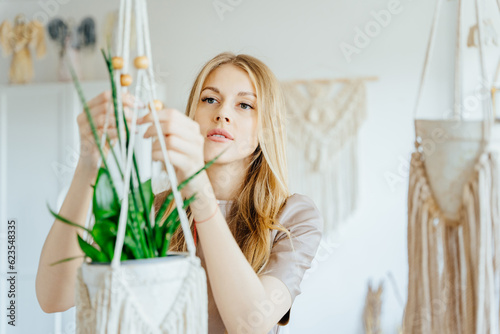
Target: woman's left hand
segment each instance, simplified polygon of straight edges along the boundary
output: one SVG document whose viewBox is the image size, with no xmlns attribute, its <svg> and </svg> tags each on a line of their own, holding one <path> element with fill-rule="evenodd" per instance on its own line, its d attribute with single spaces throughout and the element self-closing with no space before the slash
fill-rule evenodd
<svg viewBox="0 0 500 334">
<path fill-rule="evenodd" d="M 176 109 L 170 108 L 165 108 L 156 112 L 164 135 L 162 139 L 165 141 L 169 160 L 175 168 L 179 183 L 183 181 L 196 172 L 204 166 L 204 138 L 200 132 L 200 128 L 198 123 Z M 137 124 L 151 123 L 144 134 L 144 138 L 153 137 L 158 136 L 152 113 L 150 112 L 137 120 Z M 155 161 L 163 161 L 164 159 L 158 138 L 154 138 L 152 146 L 152 159 Z"/>
</svg>

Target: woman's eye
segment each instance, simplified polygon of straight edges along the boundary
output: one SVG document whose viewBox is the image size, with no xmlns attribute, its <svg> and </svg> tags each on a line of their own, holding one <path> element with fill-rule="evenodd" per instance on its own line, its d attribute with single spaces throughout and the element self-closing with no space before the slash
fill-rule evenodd
<svg viewBox="0 0 500 334">
<path fill-rule="evenodd" d="M 215 101 L 215 99 L 210 97 L 207 97 L 202 99 L 203 102 L 208 101 L 208 103 L 211 104 L 213 103 L 209 102 L 210 101 Z"/>
<path fill-rule="evenodd" d="M 244 103 L 240 103 L 240 106 L 243 107 L 241 108 L 246 110 L 250 109 L 254 109 L 253 108 L 251 105 Z"/>
</svg>

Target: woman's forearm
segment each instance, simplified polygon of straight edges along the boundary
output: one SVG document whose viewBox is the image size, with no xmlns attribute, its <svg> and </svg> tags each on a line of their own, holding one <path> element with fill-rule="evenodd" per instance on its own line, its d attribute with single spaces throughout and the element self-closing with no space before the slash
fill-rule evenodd
<svg viewBox="0 0 500 334">
<path fill-rule="evenodd" d="M 193 187 L 197 189 L 197 198 L 191 207 L 196 220 L 201 221 L 211 216 L 216 209 L 216 214 L 213 218 L 196 225 L 200 242 L 203 247 L 203 252 L 212 291 L 220 314 L 229 333 L 237 333 L 243 324 L 248 325 L 248 315 L 270 300 L 270 287 L 276 282 L 272 282 L 266 287 L 250 265 L 233 236 L 222 213 L 218 207 L 214 193 L 207 174 L 203 173 L 195 181 Z M 252 327 L 253 333 L 259 333 L 261 329 L 268 329 L 273 325 L 271 320 L 264 320 L 261 325 Z M 276 319 L 276 314 L 268 314 L 270 319 Z"/>
<path fill-rule="evenodd" d="M 36 281 L 36 294 L 41 308 L 46 312 L 60 312 L 66 310 L 74 305 L 74 291 L 77 269 L 81 264 L 84 258 L 79 258 L 52 266 L 50 264 L 65 258 L 84 255 L 77 242 L 77 233 L 83 236 L 82 229 L 70 226 L 58 220 L 55 220 L 44 243 L 40 257 Z M 84 225 L 88 209 L 93 193 L 92 185 L 95 181 L 97 171 L 90 170 L 79 163 L 77 167 L 70 187 L 60 210 L 59 215 L 77 224 Z"/>
</svg>

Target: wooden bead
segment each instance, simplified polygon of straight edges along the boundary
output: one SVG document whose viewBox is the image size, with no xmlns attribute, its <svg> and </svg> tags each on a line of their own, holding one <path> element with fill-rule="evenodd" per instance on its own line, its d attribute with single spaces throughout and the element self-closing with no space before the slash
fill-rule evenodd
<svg viewBox="0 0 500 334">
<path fill-rule="evenodd" d="M 123 68 L 124 62 L 122 57 L 113 57 L 112 59 L 112 63 L 113 69 L 118 70 Z"/>
<path fill-rule="evenodd" d="M 139 56 L 134 59 L 134 66 L 138 69 L 147 69 L 149 65 L 149 62 L 147 57 L 145 56 Z"/>
<path fill-rule="evenodd" d="M 121 86 L 128 86 L 132 84 L 132 77 L 128 74 L 121 74 L 120 78 Z"/>
<path fill-rule="evenodd" d="M 162 110 L 164 105 L 163 104 L 160 100 L 154 100 L 154 104 L 156 112 L 157 111 Z M 151 110 L 150 106 L 149 109 Z"/>
</svg>

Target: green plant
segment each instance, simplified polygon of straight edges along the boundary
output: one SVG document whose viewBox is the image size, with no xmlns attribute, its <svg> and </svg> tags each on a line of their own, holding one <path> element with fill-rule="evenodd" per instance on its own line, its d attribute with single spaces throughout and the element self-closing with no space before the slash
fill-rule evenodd
<svg viewBox="0 0 500 334">
<path fill-rule="evenodd" d="M 137 187 L 133 183 L 133 178 L 130 178 L 129 202 L 124 243 L 120 260 L 152 258 L 166 256 L 171 237 L 179 226 L 180 222 L 177 210 L 173 210 L 161 225 L 161 219 L 174 197 L 173 193 L 169 194 L 159 209 L 154 222 L 150 222 L 150 213 L 152 208 L 154 196 L 151 185 L 151 179 L 141 183 L 138 166 L 134 152 L 132 152 L 134 172 L 138 181 Z M 103 152 L 100 146 L 97 132 L 79 81 L 70 63 L 69 65 L 70 71 L 77 91 L 93 133 L 94 140 L 99 150 L 103 164 L 99 169 L 93 189 L 93 213 L 95 220 L 92 229 L 88 229 L 65 218 L 56 213 L 47 205 L 50 212 L 59 221 L 86 231 L 93 239 L 98 248 L 87 242 L 77 233 L 77 239 L 85 257 L 89 257 L 94 262 L 109 262 L 113 259 L 115 243 L 117 234 L 121 203 Z M 109 50 L 107 56 L 104 50 L 101 50 L 109 72 L 116 124 L 118 129 L 117 96 L 118 92 L 113 79 L 114 75 Z M 177 188 L 179 191 L 183 188 L 197 175 L 212 165 L 225 151 L 223 151 L 194 174 L 179 184 Z M 187 208 L 195 199 L 196 193 L 183 201 L 183 209 Z M 124 116 L 126 146 L 128 149 L 129 132 L 126 120 Z M 81 257 L 77 256 L 60 260 L 50 265 L 54 265 Z M 117 158 L 111 148 L 117 167 L 119 164 Z M 123 174 L 118 166 L 120 175 L 123 180 Z M 112 147 L 108 136 L 107 143 Z M 121 140 L 120 135 L 117 140 Z"/>
</svg>

